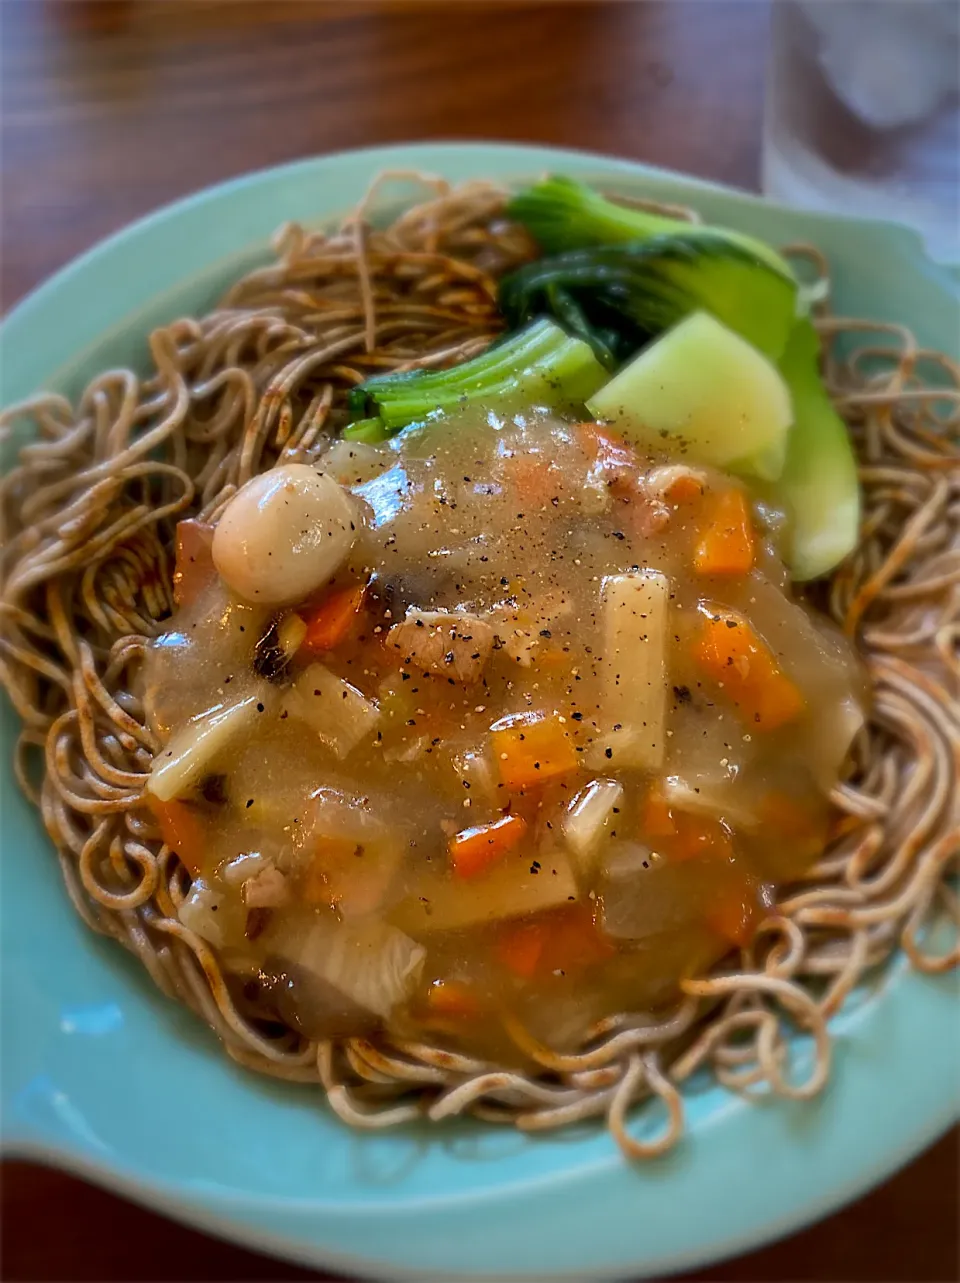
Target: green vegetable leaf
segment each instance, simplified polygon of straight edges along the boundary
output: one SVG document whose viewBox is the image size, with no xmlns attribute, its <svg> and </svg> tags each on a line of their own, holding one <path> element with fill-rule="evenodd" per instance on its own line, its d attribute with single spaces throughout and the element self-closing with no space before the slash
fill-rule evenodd
<svg viewBox="0 0 960 1283">
<path fill-rule="evenodd" d="M 573 250 L 527 264 L 500 282 L 499 303 L 508 320 L 516 326 L 543 315 L 555 315 L 570 330 L 591 343 L 600 361 L 610 370 L 625 361 L 645 342 L 697 310 L 707 311 L 774 361 L 780 357 L 796 317 L 797 289 L 795 281 L 734 241 L 718 237 L 705 238 L 684 231 L 675 235 Z"/>
<path fill-rule="evenodd" d="M 505 413 L 538 404 L 582 414 L 584 402 L 605 380 L 606 374 L 588 343 L 569 335 L 551 319 L 542 318 L 493 344 L 476 357 L 446 370 L 414 370 L 372 379 L 354 389 L 349 402 L 351 410 L 360 416 L 375 416 L 386 437 L 437 412 L 446 413 L 474 403 Z M 354 423 L 343 434 L 349 437 L 366 430 Z"/>
<path fill-rule="evenodd" d="M 514 197 L 507 207 L 508 215 L 525 226 L 546 254 L 551 255 L 582 247 L 648 240 L 665 235 L 681 235 L 701 241 L 720 240 L 739 247 L 789 279 L 794 279 L 787 261 L 762 240 L 729 229 L 694 223 L 619 203 L 605 197 L 589 186 L 565 176 L 551 176 Z"/>
<path fill-rule="evenodd" d="M 860 492 L 856 460 L 848 428 L 833 407 L 819 373 L 820 339 L 810 320 L 804 316 L 796 322 L 779 367 L 790 391 L 795 421 L 788 435 L 786 461 L 781 475 L 774 488 L 774 501 L 786 508 L 790 522 L 785 558 L 796 580 L 807 580 L 826 574 L 857 546 L 860 514 Z"/>
</svg>

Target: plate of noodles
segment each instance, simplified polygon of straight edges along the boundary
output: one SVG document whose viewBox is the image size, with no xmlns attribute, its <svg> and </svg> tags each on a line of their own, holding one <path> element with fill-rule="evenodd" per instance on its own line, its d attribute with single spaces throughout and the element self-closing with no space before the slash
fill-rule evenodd
<svg viewBox="0 0 960 1283">
<path fill-rule="evenodd" d="M 23 301 L 3 323 L 2 783 L 3 1137 L 7 1152 L 58 1163 L 192 1224 L 290 1258 L 383 1278 L 598 1278 L 685 1269 L 787 1232 L 860 1193 L 928 1143 L 956 1117 L 960 702 L 960 311 L 955 281 L 904 227 L 794 212 L 711 184 L 599 156 L 510 145 L 419 145 L 344 153 L 249 176 L 174 204 L 98 246 Z"/>
</svg>

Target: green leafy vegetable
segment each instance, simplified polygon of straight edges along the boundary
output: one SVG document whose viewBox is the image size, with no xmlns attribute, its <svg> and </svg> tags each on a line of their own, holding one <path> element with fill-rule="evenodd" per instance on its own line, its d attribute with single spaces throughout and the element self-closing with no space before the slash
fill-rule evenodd
<svg viewBox="0 0 960 1283">
<path fill-rule="evenodd" d="M 355 420 L 342 433 L 343 439 L 375 445 L 387 440 L 389 435 L 381 418 L 377 416 Z"/>
<path fill-rule="evenodd" d="M 475 403 L 504 412 L 540 403 L 558 409 L 581 411 L 585 401 L 604 382 L 607 375 L 587 343 L 569 336 L 554 321 L 543 318 L 494 344 L 477 357 L 446 370 L 412 370 L 367 381 L 351 391 L 349 407 L 358 416 L 375 415 L 387 436 L 436 412 L 447 412 Z M 344 435 L 353 439 L 372 440 L 370 436 L 356 434 L 372 431 L 366 418 L 346 429 Z"/>
<path fill-rule="evenodd" d="M 655 237 L 680 234 L 698 241 L 720 240 L 739 247 L 789 279 L 793 276 L 787 262 L 767 244 L 753 237 L 728 229 L 688 222 L 612 201 L 585 184 L 564 176 L 551 176 L 516 196 L 507 206 L 508 215 L 525 226 L 546 254 L 551 255 L 582 247 L 648 240 Z"/>
<path fill-rule="evenodd" d="M 848 430 L 832 405 L 819 374 L 820 340 L 808 318 L 799 318 L 778 366 L 790 390 L 795 422 L 788 435 L 786 462 L 774 489 L 774 499 L 785 507 L 791 520 L 785 557 L 796 579 L 807 580 L 827 573 L 857 546 L 860 512 L 860 493 L 856 462 Z"/>
<path fill-rule="evenodd" d="M 498 303 L 509 321 L 516 326 L 543 315 L 553 315 L 572 332 L 589 343 L 608 370 L 617 367 L 647 341 L 695 311 L 706 311 L 773 360 L 780 358 L 796 315 L 797 283 L 743 246 L 720 236 L 703 237 L 684 231 L 676 235 L 574 250 L 527 264 L 501 281 Z"/>
</svg>

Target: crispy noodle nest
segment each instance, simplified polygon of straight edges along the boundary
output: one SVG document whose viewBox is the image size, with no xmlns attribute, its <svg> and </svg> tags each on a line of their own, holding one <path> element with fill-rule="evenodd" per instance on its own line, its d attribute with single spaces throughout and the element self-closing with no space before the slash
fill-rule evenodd
<svg viewBox="0 0 960 1283">
<path fill-rule="evenodd" d="M 793 250 L 818 280 L 825 380 L 858 450 L 864 505 L 860 547 L 818 591 L 818 602 L 857 643 L 872 685 L 872 710 L 833 798 L 837 814 L 830 846 L 800 884 L 787 887 L 750 947 L 684 988 L 683 1000 L 662 1019 L 628 1012 L 600 1022 L 575 1054 L 557 1054 L 514 1023 L 508 1029 L 532 1068 L 518 1073 L 459 1054 L 449 1045 L 382 1038 L 313 1041 L 264 1021 L 232 995 L 214 949 L 178 921 L 190 877 L 141 804 L 141 792 L 158 745 L 138 694 L 137 668 L 172 610 L 173 530 L 187 516 L 212 522 L 246 479 L 281 462 L 317 460 L 347 421 L 348 390 L 372 374 L 415 366 L 445 366 L 480 352 L 503 326 L 496 307 L 497 277 L 536 253 L 524 232 L 503 218 L 505 192 L 493 183 L 423 179 L 430 196 L 380 229 L 366 219 L 380 181 L 339 229 L 329 234 L 287 224 L 275 237 L 276 260 L 239 280 L 207 316 L 178 320 L 149 335 L 150 375 L 115 368 L 93 378 L 75 405 L 57 394 L 38 395 L 0 415 L 0 434 L 30 422 L 18 464 L 0 482 L 3 525 L 0 675 L 23 724 L 15 761 L 17 780 L 40 809 L 74 907 L 92 929 L 114 937 L 138 956 L 162 992 L 187 1003 L 213 1028 L 234 1060 L 274 1077 L 320 1083 L 338 1116 L 369 1129 L 463 1113 L 540 1131 L 602 1114 L 626 1155 L 648 1158 L 672 1147 L 683 1130 L 682 1084 L 702 1066 L 729 1089 L 807 1098 L 822 1089 L 831 1065 L 827 1022 L 858 983 L 901 947 L 917 969 L 935 973 L 957 965 L 960 904 L 952 881 L 960 851 L 960 369 L 945 356 L 920 349 L 907 329 L 832 315 L 827 265 L 813 249 Z M 651 1094 L 661 1100 L 666 1118 L 657 1135 L 639 1140 L 626 1131 L 627 1109 Z M 799 1029 L 814 1054 L 792 1057 Z"/>
</svg>

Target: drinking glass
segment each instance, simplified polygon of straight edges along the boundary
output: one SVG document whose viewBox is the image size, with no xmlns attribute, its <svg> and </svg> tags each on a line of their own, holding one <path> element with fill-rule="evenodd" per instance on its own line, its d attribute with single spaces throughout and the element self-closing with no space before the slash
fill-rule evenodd
<svg viewBox="0 0 960 1283">
<path fill-rule="evenodd" d="M 763 151 L 763 184 L 766 194 L 793 204 L 894 219 L 914 225 L 924 234 L 929 252 L 939 259 L 960 262 L 960 4 L 955 0 L 773 0 Z"/>
</svg>

